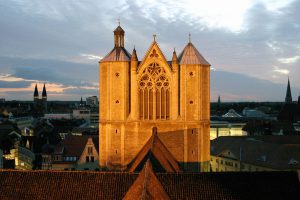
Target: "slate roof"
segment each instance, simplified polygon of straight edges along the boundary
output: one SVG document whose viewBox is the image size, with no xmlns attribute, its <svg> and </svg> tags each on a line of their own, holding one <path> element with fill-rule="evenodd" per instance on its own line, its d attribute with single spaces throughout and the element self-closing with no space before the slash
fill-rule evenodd
<svg viewBox="0 0 300 200">
<path fill-rule="evenodd" d="M 119 61 L 129 61 L 131 60 L 131 56 L 129 52 L 123 47 L 114 47 L 112 51 L 107 54 L 101 61 L 100 59 L 100 63 L 102 62 Z"/>
<path fill-rule="evenodd" d="M 67 171 L 28 171 L 0 170 L 0 199 L 8 200 L 21 199 L 27 200 L 52 199 L 104 199 L 108 200 L 113 199 L 122 199 L 126 194 L 137 179 L 138 174 L 134 173 L 118 172 L 119 173 L 105 172 Z M 265 199 L 299 199 L 300 193 L 300 187 L 298 178 L 296 172 L 242 172 L 220 173 L 160 173 L 156 174 L 157 179 L 161 184 L 163 188 L 171 199 L 204 199 L 215 200 L 219 199 L 223 200 L 248 199 L 254 200 Z"/>
<path fill-rule="evenodd" d="M 272 136 L 250 137 L 243 136 L 219 137 L 211 141 L 211 155 L 225 157 L 227 156 L 222 154 L 226 151 L 229 151 L 236 156 L 236 159 L 248 164 L 250 164 L 264 167 L 277 170 L 283 170 L 300 169 L 300 136 L 294 135 L 289 140 L 288 136 Z M 294 159 L 299 163 L 292 162 Z"/>
<path fill-rule="evenodd" d="M 88 140 L 88 138 L 92 138 L 94 144 L 97 151 L 98 153 L 99 151 L 99 145 L 98 136 L 83 136 L 71 135 L 67 135 L 65 139 L 62 143 L 62 144 L 56 146 L 55 151 L 54 153 L 58 153 L 61 152 L 62 147 L 64 150 L 64 156 L 71 157 L 75 157 L 79 158 L 81 155 L 85 147 Z"/>
<path fill-rule="evenodd" d="M 180 54 L 178 58 L 179 62 L 179 64 L 199 64 L 207 66 L 211 66 L 210 65 L 205 59 L 191 42 L 189 42 Z"/>
</svg>

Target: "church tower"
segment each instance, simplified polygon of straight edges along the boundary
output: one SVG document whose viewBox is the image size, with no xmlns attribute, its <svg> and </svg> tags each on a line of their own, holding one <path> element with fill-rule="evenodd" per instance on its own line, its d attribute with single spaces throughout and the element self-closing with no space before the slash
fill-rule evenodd
<svg viewBox="0 0 300 200">
<path fill-rule="evenodd" d="M 43 112 L 46 113 L 47 113 L 47 95 L 45 83 L 44 84 L 42 94 L 42 102 L 43 106 L 42 104 L 43 108 Z"/>
<path fill-rule="evenodd" d="M 100 124 L 99 128 L 100 134 L 100 153 L 101 151 L 100 165 L 112 169 L 121 169 L 125 166 L 124 161 L 124 142 L 125 126 L 130 110 L 130 98 L 129 94 L 130 88 L 130 64 L 131 56 L 124 47 L 124 31 L 120 25 L 114 30 L 114 47 L 109 54 L 106 55 L 99 63 L 100 71 L 99 69 L 100 77 L 100 108 L 99 106 Z"/>
<path fill-rule="evenodd" d="M 100 167 L 112 170 L 125 170 L 129 167 L 151 138 L 153 129 L 157 130 L 157 135 L 184 171 L 209 171 L 210 149 L 209 131 L 210 123 L 210 65 L 190 41 L 178 57 L 174 48 L 171 62 L 167 61 L 156 40 L 156 35 L 142 60 L 138 60 L 137 52 L 135 47 L 130 55 L 124 45 L 124 31 L 120 25 L 114 30 L 114 47 L 99 63 L 99 69 L 100 77 L 99 88 L 100 95 L 99 118 Z"/>
<path fill-rule="evenodd" d="M 287 88 L 286 92 L 285 103 L 288 104 L 292 103 L 292 96 L 291 91 L 289 77 L 288 80 Z"/>
<path fill-rule="evenodd" d="M 33 97 L 34 104 L 35 103 L 39 100 L 39 95 L 37 85 L 36 83 Z"/>
</svg>

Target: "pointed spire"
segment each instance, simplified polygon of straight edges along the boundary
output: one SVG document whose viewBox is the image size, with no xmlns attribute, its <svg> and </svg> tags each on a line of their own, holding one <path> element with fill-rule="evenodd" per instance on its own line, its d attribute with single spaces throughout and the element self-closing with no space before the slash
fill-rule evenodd
<svg viewBox="0 0 300 200">
<path fill-rule="evenodd" d="M 172 59 L 173 64 L 174 63 L 178 63 L 178 58 L 176 52 L 174 47 L 174 49 Z"/>
<path fill-rule="evenodd" d="M 36 82 L 34 93 L 34 98 L 38 98 L 39 96 L 38 91 L 37 84 Z"/>
<path fill-rule="evenodd" d="M 222 103 L 221 102 L 221 99 L 219 94 L 218 99 L 218 104 Z"/>
<path fill-rule="evenodd" d="M 189 43 L 191 43 L 191 33 L 189 33 Z"/>
<path fill-rule="evenodd" d="M 81 95 L 80 105 L 83 105 L 83 100 Z"/>
<path fill-rule="evenodd" d="M 292 98 L 290 85 L 289 76 L 288 79 L 288 83 L 286 92 L 285 103 L 287 104 L 292 103 Z"/>
<path fill-rule="evenodd" d="M 132 53 L 131 60 L 132 61 L 138 61 L 138 59 L 135 47 L 135 45 Z"/>
<path fill-rule="evenodd" d="M 45 83 L 44 84 L 42 94 L 42 98 L 47 98 L 47 95 Z"/>
</svg>

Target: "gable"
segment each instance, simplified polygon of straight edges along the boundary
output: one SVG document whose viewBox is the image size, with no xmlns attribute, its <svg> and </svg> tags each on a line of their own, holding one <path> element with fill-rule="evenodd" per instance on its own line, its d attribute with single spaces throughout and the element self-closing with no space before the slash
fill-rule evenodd
<svg viewBox="0 0 300 200">
<path fill-rule="evenodd" d="M 150 65 L 150 64 L 155 63 L 164 68 L 164 71 L 165 69 L 167 73 L 171 73 L 172 70 L 165 57 L 158 45 L 156 41 L 154 41 L 151 45 L 147 52 L 145 56 L 139 65 L 138 68 L 137 72 L 139 73 L 144 71 L 144 69 Z"/>
<path fill-rule="evenodd" d="M 97 148 L 96 148 L 92 137 L 89 137 L 87 141 L 80 157 L 78 163 L 85 163 L 86 161 L 86 157 L 94 157 L 94 161 L 92 162 L 98 162 L 99 158 L 98 152 Z"/>
<path fill-rule="evenodd" d="M 150 138 L 137 155 L 131 164 L 128 170 L 130 172 L 140 171 L 141 167 L 145 166 L 145 161 L 153 163 L 151 164 L 157 169 L 153 169 L 156 171 L 165 172 L 179 172 L 180 168 L 177 162 L 173 156 L 167 148 L 159 138 L 156 132 L 153 132 L 152 136 Z"/>
</svg>

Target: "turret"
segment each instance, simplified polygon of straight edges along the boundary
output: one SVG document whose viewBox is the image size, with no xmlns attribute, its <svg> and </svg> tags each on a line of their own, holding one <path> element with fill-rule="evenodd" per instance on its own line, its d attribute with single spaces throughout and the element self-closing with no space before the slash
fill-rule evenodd
<svg viewBox="0 0 300 200">
<path fill-rule="evenodd" d="M 174 49 L 172 59 L 172 66 L 173 70 L 176 70 L 177 72 L 178 68 L 178 58 L 176 52 L 174 47 Z"/>
<path fill-rule="evenodd" d="M 180 105 L 179 107 L 180 102 L 178 101 L 179 87 L 178 81 L 175 81 L 173 82 L 174 86 L 174 91 L 172 97 L 172 102 L 174 102 L 173 104 L 172 111 L 173 109 L 172 115 L 172 119 L 175 120 L 177 119 L 180 114 Z M 171 65 L 174 72 L 173 75 L 173 79 L 175 80 L 179 80 L 179 67 L 178 58 L 176 53 L 175 48 L 174 48 Z"/>
<path fill-rule="evenodd" d="M 124 35 L 125 31 L 122 29 L 120 25 L 114 30 L 114 39 L 115 47 L 124 47 Z"/>
<path fill-rule="evenodd" d="M 137 120 L 138 118 L 138 109 L 132 105 L 137 105 L 138 101 L 138 96 L 136 92 L 134 91 L 137 91 L 137 87 L 135 83 L 137 82 L 137 75 L 138 59 L 136 51 L 134 46 L 133 52 L 132 50 L 131 62 L 130 66 L 131 70 L 130 71 L 131 75 L 130 79 L 131 85 L 130 91 L 131 90 L 130 94 L 131 98 L 130 107 L 131 119 L 133 119 Z"/>
</svg>

